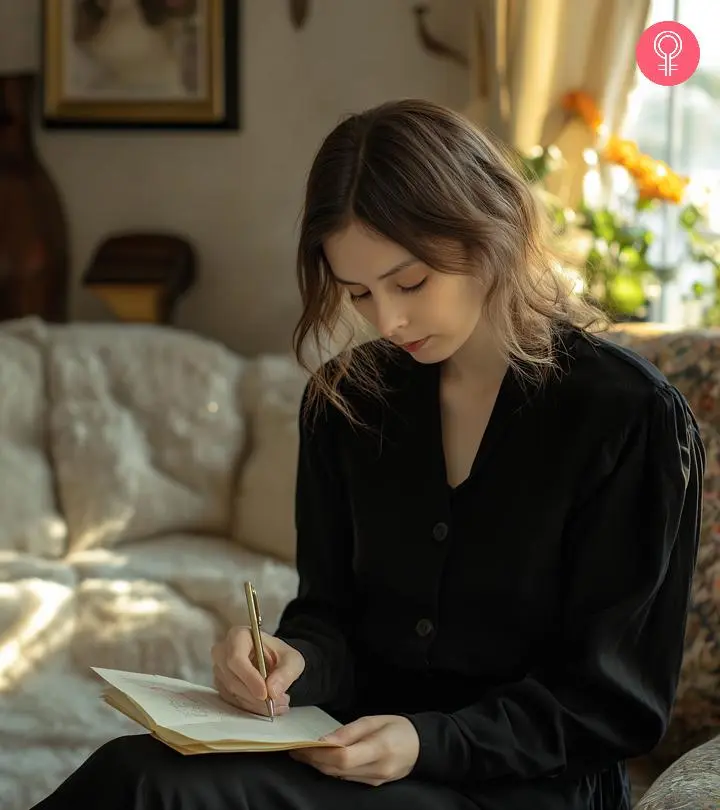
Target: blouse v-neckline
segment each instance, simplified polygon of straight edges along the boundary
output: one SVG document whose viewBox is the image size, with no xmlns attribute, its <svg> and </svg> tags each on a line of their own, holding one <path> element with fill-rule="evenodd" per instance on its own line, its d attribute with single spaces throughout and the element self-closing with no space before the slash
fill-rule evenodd
<svg viewBox="0 0 720 810">
<path fill-rule="evenodd" d="M 445 452 L 442 421 L 441 382 L 441 364 L 433 364 L 431 378 L 432 394 L 430 398 L 432 410 L 432 443 L 444 484 L 449 494 L 454 497 L 460 493 L 479 472 L 491 457 L 514 415 L 526 401 L 526 394 L 522 387 L 512 366 L 508 366 L 502 379 L 488 419 L 487 425 L 476 450 L 467 476 L 459 484 L 452 486 L 449 481 Z"/>
<path fill-rule="evenodd" d="M 476 451 L 468 475 L 457 486 L 452 486 L 449 481 L 445 456 L 442 426 L 441 386 L 441 364 L 437 363 L 428 367 L 430 371 L 428 377 L 431 390 L 428 397 L 432 411 L 432 445 L 438 467 L 441 471 L 441 478 L 448 494 L 453 498 L 464 490 L 477 476 L 496 451 L 516 415 L 542 392 L 542 386 L 538 387 L 529 382 L 524 383 L 518 370 L 512 365 L 508 365 L 503 377 L 484 432 Z M 572 327 L 565 326 L 553 339 L 554 347 L 557 352 L 562 372 L 566 373 L 571 355 L 570 350 L 576 336 L 575 331 Z"/>
</svg>

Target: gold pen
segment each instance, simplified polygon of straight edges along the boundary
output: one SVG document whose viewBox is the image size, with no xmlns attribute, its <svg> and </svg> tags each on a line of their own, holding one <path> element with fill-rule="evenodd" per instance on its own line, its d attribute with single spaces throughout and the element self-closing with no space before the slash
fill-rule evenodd
<svg viewBox="0 0 720 810">
<path fill-rule="evenodd" d="M 245 581 L 245 592 L 250 620 L 251 628 L 258 668 L 263 679 L 267 680 L 268 675 L 267 670 L 261 633 L 262 618 L 260 612 L 257 594 L 251 582 Z M 266 700 L 266 704 L 270 720 L 273 721 L 275 716 L 273 699 L 268 696 Z"/>
</svg>

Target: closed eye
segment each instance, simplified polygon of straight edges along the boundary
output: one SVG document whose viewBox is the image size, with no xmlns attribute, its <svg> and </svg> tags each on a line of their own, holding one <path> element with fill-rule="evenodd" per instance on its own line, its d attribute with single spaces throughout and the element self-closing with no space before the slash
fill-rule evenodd
<svg viewBox="0 0 720 810">
<path fill-rule="evenodd" d="M 412 286 L 408 287 L 400 287 L 401 291 L 406 293 L 410 293 L 415 292 L 419 290 L 423 287 L 427 280 L 427 276 L 416 284 Z"/>
<path fill-rule="evenodd" d="M 427 280 L 427 276 L 417 284 L 408 287 L 398 286 L 398 289 L 403 293 L 411 293 L 419 291 L 423 287 Z M 367 291 L 361 294 L 350 294 L 351 301 L 358 302 L 367 298 L 370 296 L 370 292 Z"/>
<path fill-rule="evenodd" d="M 369 290 L 361 294 L 354 294 L 350 293 L 350 298 L 352 302 L 358 302 L 370 296 Z"/>
</svg>

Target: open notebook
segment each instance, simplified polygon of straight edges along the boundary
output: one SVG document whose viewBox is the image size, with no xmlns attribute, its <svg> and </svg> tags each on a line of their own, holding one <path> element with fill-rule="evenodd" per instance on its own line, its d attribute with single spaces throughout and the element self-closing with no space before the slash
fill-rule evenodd
<svg viewBox="0 0 720 810">
<path fill-rule="evenodd" d="M 108 704 L 147 729 L 158 739 L 183 754 L 194 754 L 218 752 L 252 752 L 285 750 L 316 746 L 329 746 L 334 744 L 319 741 L 321 737 L 338 729 L 341 725 L 318 707 L 293 707 L 285 714 L 276 717 L 272 722 L 266 717 L 249 713 L 230 705 L 221 699 L 217 691 L 212 688 L 169 677 L 93 667 L 93 671 L 108 683 L 102 698 Z"/>
</svg>

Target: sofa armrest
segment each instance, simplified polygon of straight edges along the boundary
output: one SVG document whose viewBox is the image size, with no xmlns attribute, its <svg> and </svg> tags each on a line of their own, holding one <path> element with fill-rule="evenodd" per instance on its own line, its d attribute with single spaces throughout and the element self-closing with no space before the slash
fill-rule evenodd
<svg viewBox="0 0 720 810">
<path fill-rule="evenodd" d="M 636 806 L 634 810 L 716 810 L 720 805 L 720 734 L 713 739 L 687 752 L 663 772 L 655 781 Z"/>
</svg>

